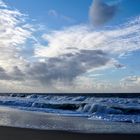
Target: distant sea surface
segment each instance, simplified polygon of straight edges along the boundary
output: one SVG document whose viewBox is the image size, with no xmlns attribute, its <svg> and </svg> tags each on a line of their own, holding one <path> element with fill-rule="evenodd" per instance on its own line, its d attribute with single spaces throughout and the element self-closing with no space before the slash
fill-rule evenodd
<svg viewBox="0 0 140 140">
<path fill-rule="evenodd" d="M 114 94 L 116 93 L 110 94 L 34 94 L 13 93 L 9 94 L 0 94 L 0 125 L 8 126 L 29 128 L 40 129 L 48 129 L 72 131 L 78 131 L 88 133 L 96 132 L 97 133 L 140 133 L 140 94 Z"/>
</svg>

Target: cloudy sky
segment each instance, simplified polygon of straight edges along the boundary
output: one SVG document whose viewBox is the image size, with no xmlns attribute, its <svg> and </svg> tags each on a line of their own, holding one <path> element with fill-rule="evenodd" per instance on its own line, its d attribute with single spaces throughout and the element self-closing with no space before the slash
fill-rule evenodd
<svg viewBox="0 0 140 140">
<path fill-rule="evenodd" d="M 0 0 L 0 92 L 74 92 L 93 92 L 140 92 L 140 11 L 140 0 L 62 0 Z"/>
</svg>

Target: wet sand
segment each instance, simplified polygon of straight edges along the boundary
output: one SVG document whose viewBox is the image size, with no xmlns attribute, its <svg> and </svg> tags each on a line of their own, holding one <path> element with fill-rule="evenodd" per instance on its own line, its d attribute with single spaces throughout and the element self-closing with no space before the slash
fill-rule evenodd
<svg viewBox="0 0 140 140">
<path fill-rule="evenodd" d="M 115 122 L 99 120 L 91 120 L 85 117 L 68 117 L 55 114 L 46 113 L 29 111 L 24 111 L 7 107 L 2 107 L 1 105 L 0 110 L 0 126 L 7 126 L 24 128 L 28 128 L 46 130 L 54 130 L 69 131 L 85 133 L 124 133 L 131 134 L 129 133 L 135 134 L 139 134 L 140 132 L 140 124 L 138 123 L 135 124 L 131 123 L 127 123 Z"/>
<path fill-rule="evenodd" d="M 13 139 L 14 140 L 46 140 L 96 140 L 112 140 L 116 139 L 119 140 L 121 139 L 126 140 L 124 139 L 131 140 L 136 140 L 140 139 L 140 124 L 123 123 L 113 122 L 100 121 L 92 120 L 88 120 L 87 118 L 75 117 L 66 117 L 52 114 L 37 112 L 24 111 L 16 109 L 12 109 L 7 107 L 0 107 L 0 140 L 5 140 L 5 139 L 9 140 Z"/>
<path fill-rule="evenodd" d="M 76 133 L 63 131 L 45 130 L 26 129 L 20 128 L 4 127 L 0 127 L 0 140 L 136 140 L 140 139 L 140 134 L 98 134 L 94 133 L 90 134 L 80 133 Z"/>
</svg>

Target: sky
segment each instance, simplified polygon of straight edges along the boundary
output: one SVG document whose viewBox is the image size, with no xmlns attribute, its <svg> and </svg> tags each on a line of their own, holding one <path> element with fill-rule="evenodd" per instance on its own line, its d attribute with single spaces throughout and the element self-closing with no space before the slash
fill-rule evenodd
<svg viewBox="0 0 140 140">
<path fill-rule="evenodd" d="M 98 93 L 139 92 L 140 90 L 140 9 L 140 0 L 59 0 L 0 0 L 0 79 L 0 92 L 14 92 L 61 93 Z"/>
</svg>

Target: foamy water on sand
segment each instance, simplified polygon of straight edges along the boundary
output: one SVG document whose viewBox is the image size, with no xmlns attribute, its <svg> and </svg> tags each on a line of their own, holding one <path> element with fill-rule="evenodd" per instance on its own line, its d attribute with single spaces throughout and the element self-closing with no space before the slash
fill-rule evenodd
<svg viewBox="0 0 140 140">
<path fill-rule="evenodd" d="M 140 97 L 134 97 L 133 98 L 127 97 L 103 97 L 89 96 L 85 96 L 59 95 L 44 95 L 30 94 L 26 95 L 22 94 L 9 94 L 4 96 L 0 96 L 0 126 L 9 126 L 27 128 L 41 129 L 52 130 L 58 130 L 75 131 L 89 133 L 140 133 Z"/>
</svg>

